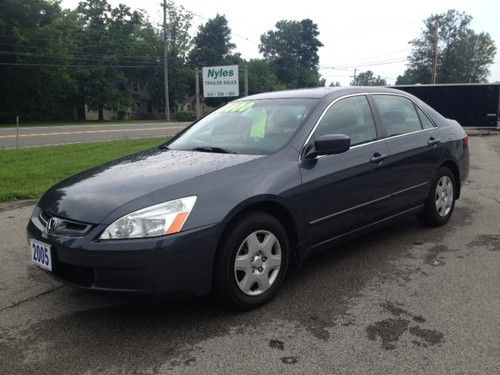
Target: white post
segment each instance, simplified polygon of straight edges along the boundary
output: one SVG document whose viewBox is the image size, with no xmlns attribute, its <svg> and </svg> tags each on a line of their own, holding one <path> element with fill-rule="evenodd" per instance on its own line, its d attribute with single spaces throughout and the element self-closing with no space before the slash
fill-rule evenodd
<svg viewBox="0 0 500 375">
<path fill-rule="evenodd" d="M 16 119 L 16 150 L 19 146 L 19 117 L 17 114 Z"/>
</svg>

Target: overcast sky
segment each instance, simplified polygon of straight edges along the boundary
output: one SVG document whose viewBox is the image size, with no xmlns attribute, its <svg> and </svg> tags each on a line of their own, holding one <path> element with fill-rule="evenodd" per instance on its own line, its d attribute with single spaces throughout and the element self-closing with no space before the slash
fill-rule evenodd
<svg viewBox="0 0 500 375">
<path fill-rule="evenodd" d="M 409 1 L 399 0 L 353 1 L 313 0 L 301 1 L 289 0 L 285 1 L 257 0 L 246 1 L 226 0 L 179 0 L 175 3 L 183 6 L 194 13 L 192 33 L 196 32 L 198 25 L 219 13 L 226 15 L 233 35 L 233 41 L 244 58 L 261 57 L 258 51 L 258 46 L 261 34 L 273 28 L 276 22 L 281 19 L 294 20 L 309 18 L 318 24 L 320 33 L 319 38 L 324 45 L 320 50 L 320 72 L 328 83 L 338 81 L 343 85 L 348 85 L 355 68 L 359 71 L 370 70 L 386 79 L 390 83 L 394 83 L 398 75 L 402 74 L 405 68 L 405 59 L 410 50 L 408 41 L 419 35 L 424 19 L 433 13 L 441 13 L 451 8 L 461 10 L 473 16 L 472 27 L 476 32 L 484 31 L 490 33 L 500 51 L 500 3 L 496 0 L 427 0 Z M 145 10 L 154 24 L 161 23 L 161 0 L 107 0 L 114 5 L 123 3 L 134 9 L 139 8 Z M 490 67 L 490 81 L 500 81 L 500 52 L 495 57 L 495 64 Z M 62 0 L 62 7 L 74 8 L 80 0 Z"/>
</svg>

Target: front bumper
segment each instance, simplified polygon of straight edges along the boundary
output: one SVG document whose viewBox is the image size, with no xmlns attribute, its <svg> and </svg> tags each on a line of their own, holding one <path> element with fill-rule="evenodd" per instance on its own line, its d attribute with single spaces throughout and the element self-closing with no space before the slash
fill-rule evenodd
<svg viewBox="0 0 500 375">
<path fill-rule="evenodd" d="M 213 264 L 219 232 L 217 225 L 211 225 L 168 236 L 146 239 L 120 240 L 97 240 L 104 227 L 96 224 L 84 237 L 59 237 L 46 234 L 42 225 L 34 214 L 27 227 L 28 238 L 32 238 L 51 245 L 51 252 L 53 264 L 52 272 L 45 271 L 55 278 L 72 285 L 87 289 L 103 291 L 148 293 L 174 293 L 203 295 L 209 293 L 212 280 Z"/>
</svg>

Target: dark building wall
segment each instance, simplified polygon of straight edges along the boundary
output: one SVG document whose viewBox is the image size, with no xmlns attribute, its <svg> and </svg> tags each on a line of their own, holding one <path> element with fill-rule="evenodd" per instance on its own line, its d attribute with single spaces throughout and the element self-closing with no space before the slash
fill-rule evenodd
<svg viewBox="0 0 500 375">
<path fill-rule="evenodd" d="M 499 120 L 500 100 L 500 84 L 444 84 L 441 85 L 392 86 L 395 88 L 405 91 L 414 95 L 430 105 L 446 117 L 456 120 L 463 126 L 476 127 L 497 127 L 497 121 Z"/>
</svg>

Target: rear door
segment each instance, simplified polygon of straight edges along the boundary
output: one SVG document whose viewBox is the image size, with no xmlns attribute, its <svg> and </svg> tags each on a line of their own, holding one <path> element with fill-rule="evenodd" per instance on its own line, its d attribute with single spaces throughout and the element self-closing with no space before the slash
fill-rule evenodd
<svg viewBox="0 0 500 375">
<path fill-rule="evenodd" d="M 343 134 L 350 137 L 352 146 L 348 151 L 341 154 L 320 156 L 313 159 L 304 159 L 300 161 L 300 170 L 303 188 L 304 206 L 304 213 L 307 226 L 309 245 L 313 246 L 320 243 L 324 243 L 337 236 L 365 225 L 385 215 L 388 210 L 387 201 L 390 196 L 390 175 L 383 161 L 388 155 L 388 148 L 384 140 L 378 138 L 370 105 L 365 95 L 358 95 L 341 99 L 333 103 L 322 116 L 317 126 L 306 143 L 306 147 L 312 144 L 317 137 L 328 134 Z"/>
<path fill-rule="evenodd" d="M 443 151 L 442 136 L 440 131 L 420 108 L 408 98 L 400 95 L 380 94 L 373 94 L 371 98 L 378 115 L 382 130 L 385 134 L 390 156 L 386 160 L 386 165 L 391 171 L 393 209 L 395 212 L 414 207 L 425 201 L 429 190 L 431 181 L 441 159 Z"/>
</svg>

